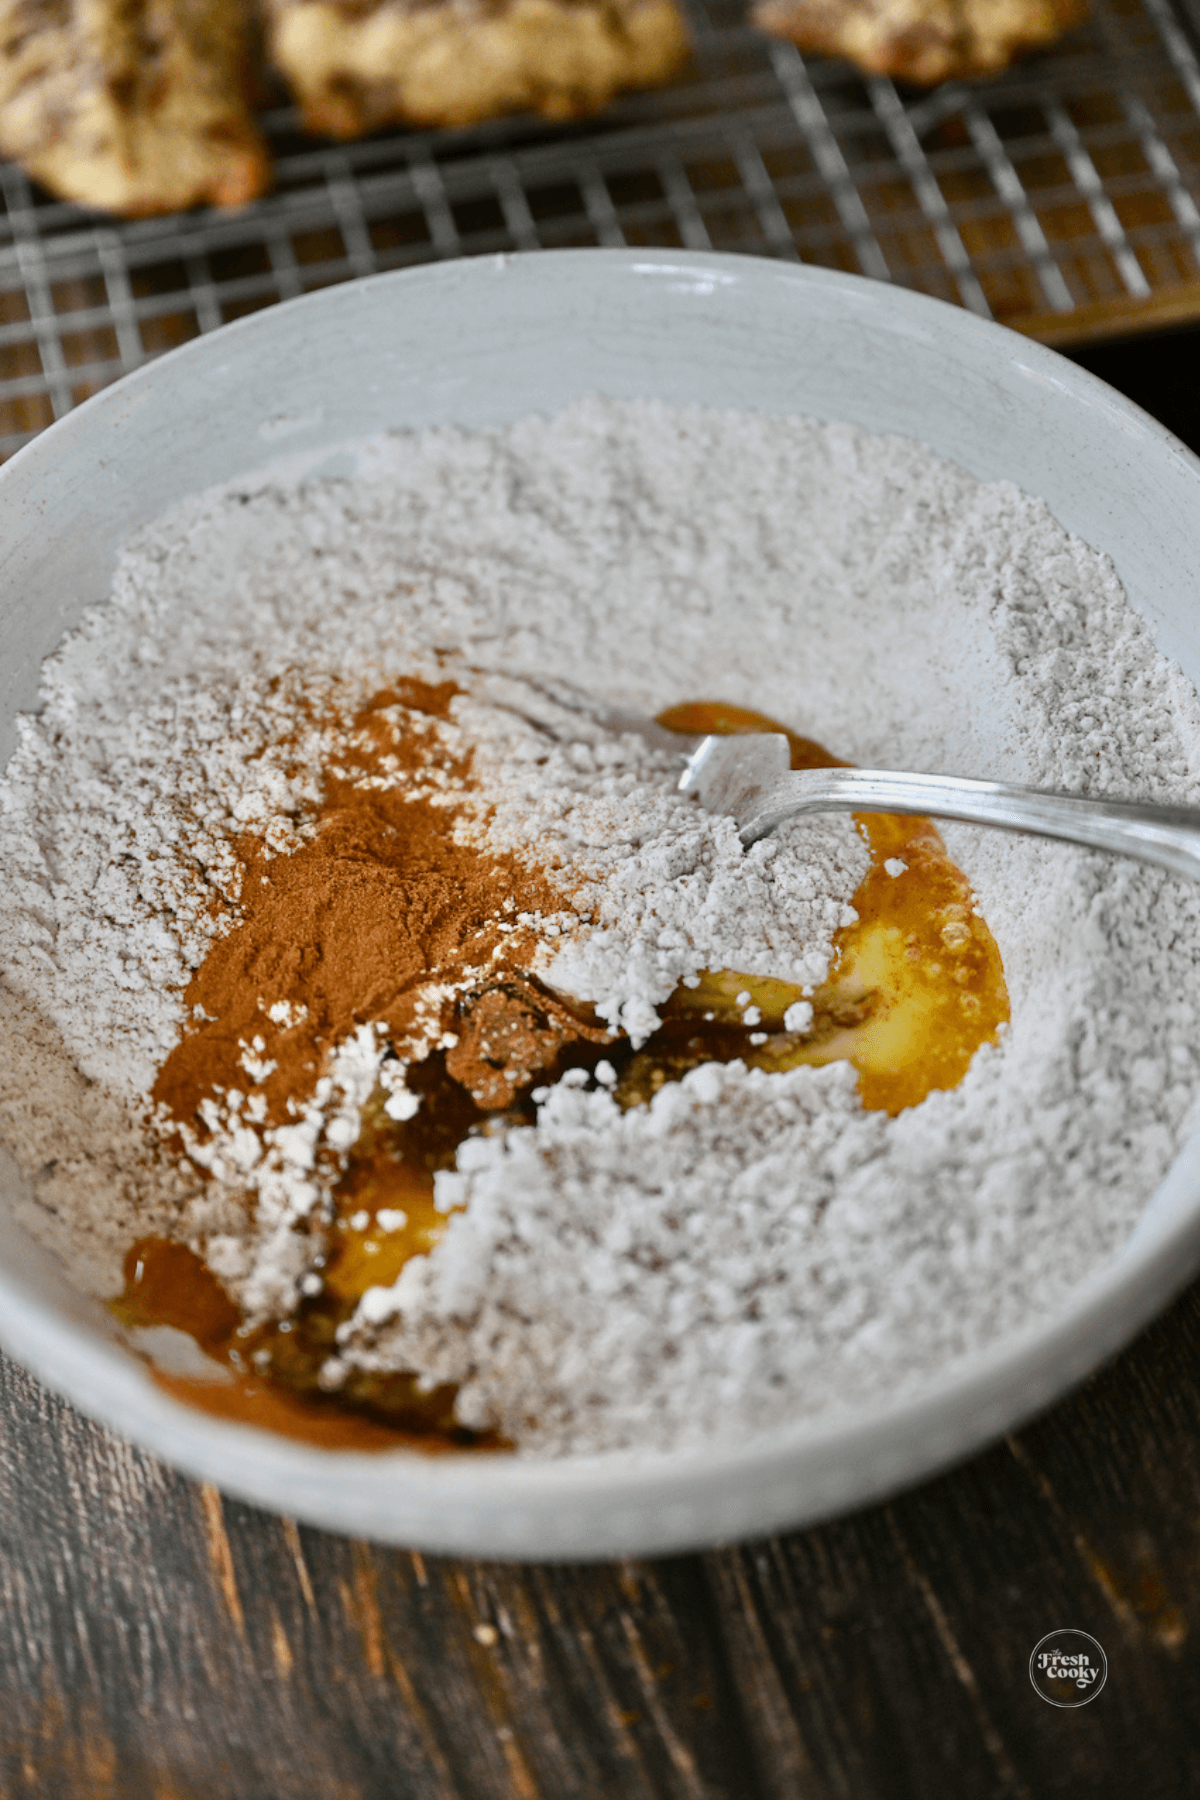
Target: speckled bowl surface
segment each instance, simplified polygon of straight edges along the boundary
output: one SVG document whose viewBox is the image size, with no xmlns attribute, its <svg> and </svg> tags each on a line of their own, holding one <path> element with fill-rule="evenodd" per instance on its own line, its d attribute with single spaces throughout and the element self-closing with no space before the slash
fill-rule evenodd
<svg viewBox="0 0 1200 1800">
<path fill-rule="evenodd" d="M 315 470 L 339 468 L 338 446 L 384 427 L 500 423 L 592 393 L 837 418 L 919 439 L 983 479 L 1008 478 L 1047 500 L 1062 524 L 1111 555 L 1132 601 L 1193 680 L 1200 677 L 1200 462 L 1143 412 L 1054 353 L 942 303 L 860 278 L 757 259 L 687 253 L 595 250 L 452 262 L 341 286 L 255 315 L 180 349 L 109 388 L 35 440 L 0 472 L 0 756 L 8 757 L 16 713 L 35 704 L 39 663 L 88 606 L 105 597 L 120 540 L 179 499 L 286 455 Z M 1189 1140 L 1125 1248 L 1034 1329 L 955 1366 L 903 1401 L 805 1422 L 746 1448 L 540 1461 L 506 1456 L 330 1453 L 197 1413 L 167 1397 L 117 1340 L 105 1309 L 79 1296 L 10 1215 L 20 1175 L 7 1159 L 0 1168 L 0 1339 L 10 1352 L 77 1405 L 173 1463 L 249 1500 L 331 1528 L 431 1550 L 536 1559 L 648 1554 L 756 1534 L 862 1504 L 959 1457 L 1049 1402 L 1131 1337 L 1200 1266 L 1200 1137 Z"/>
</svg>

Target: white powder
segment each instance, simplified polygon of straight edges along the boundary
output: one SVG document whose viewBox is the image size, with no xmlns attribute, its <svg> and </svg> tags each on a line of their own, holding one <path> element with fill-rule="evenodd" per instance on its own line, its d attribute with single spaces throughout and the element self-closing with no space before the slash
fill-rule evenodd
<svg viewBox="0 0 1200 1800">
<path fill-rule="evenodd" d="M 914 444 L 806 422 L 594 402 L 504 430 L 390 438 L 364 447 L 353 480 L 264 481 L 202 498 L 131 543 L 112 595 L 47 667 L 44 710 L 25 727 L 1 794 L 0 952 L 15 999 L 0 1015 L 0 1122 L 27 1169 L 46 1166 L 46 1129 L 21 1110 L 33 1060 L 55 1096 L 86 1076 L 120 1123 L 83 1192 L 75 1242 L 111 1249 L 134 1204 L 173 1218 L 250 1306 L 281 1309 L 311 1287 L 313 1242 L 296 1225 L 319 1217 L 383 1055 L 370 1025 L 339 1050 L 291 1139 L 272 1142 L 253 1114 L 277 1019 L 245 1046 L 246 1094 L 228 1099 L 212 1154 L 232 1160 L 204 1187 L 154 1165 L 135 1108 L 183 1025 L 179 990 L 211 940 L 238 917 L 237 831 L 263 831 L 280 855 L 302 842 L 322 772 L 346 747 L 336 726 L 296 731 L 299 693 L 348 711 L 397 674 L 453 675 L 470 688 L 448 729 L 474 745 L 482 802 L 462 831 L 546 862 L 578 886 L 573 913 L 542 921 L 544 975 L 643 1038 L 675 983 L 709 966 L 817 985 L 865 858 L 845 821 L 798 827 L 742 856 L 730 828 L 675 797 L 666 768 L 638 740 L 605 732 L 593 706 L 650 714 L 682 699 L 717 698 L 775 714 L 851 761 L 983 775 L 1157 799 L 1198 797 L 1200 709 L 1181 673 L 1158 656 L 1106 563 L 1011 486 L 983 486 Z M 1046 1311 L 1123 1240 L 1181 1141 L 1200 1064 L 1199 897 L 1163 873 L 1060 846 L 957 828 L 945 832 L 1001 948 L 1014 1016 L 1001 1047 L 978 1054 L 964 1083 L 891 1120 L 862 1110 L 847 1066 L 774 1075 L 711 1065 L 624 1115 L 610 1097 L 613 1070 L 563 1081 L 545 1097 L 536 1127 L 469 1141 L 436 1196 L 454 1214 L 440 1247 L 364 1299 L 327 1379 L 354 1362 L 461 1382 L 460 1414 L 551 1454 L 742 1432 L 904 1384 Z M 86 1108 L 63 1101 L 62 1155 L 87 1154 Z M 54 1022 L 68 1056 L 45 1029 L 17 1052 L 29 1008 Z M 54 1241 L 66 1247 L 65 1191 L 55 1190 Z"/>
<path fill-rule="evenodd" d="M 588 716 L 579 696 L 560 689 L 558 704 L 528 684 L 509 680 L 472 683 L 475 692 L 453 710 L 473 748 L 482 842 L 499 850 L 516 850 L 563 874 L 588 925 L 546 954 L 540 970 L 552 987 L 594 1004 L 599 1016 L 640 1045 L 660 1022 L 656 1007 L 698 969 L 731 967 L 816 988 L 828 973 L 834 934 L 855 916 L 847 904 L 869 866 L 866 848 L 850 821 L 832 817 L 778 833 L 744 852 L 732 819 L 708 814 L 677 791 L 679 769 L 666 754 L 651 752 L 637 735 L 616 733 Z"/>
</svg>

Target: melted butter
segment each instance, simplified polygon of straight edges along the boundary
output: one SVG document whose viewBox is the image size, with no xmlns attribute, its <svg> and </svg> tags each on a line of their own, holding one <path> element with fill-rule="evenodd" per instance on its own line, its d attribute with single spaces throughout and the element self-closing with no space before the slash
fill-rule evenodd
<svg viewBox="0 0 1200 1800">
<path fill-rule="evenodd" d="M 606 1057 L 618 1072 L 617 1099 L 624 1105 L 643 1104 L 662 1084 L 707 1061 L 740 1059 L 769 1071 L 848 1059 L 858 1071 L 863 1105 L 896 1114 L 936 1089 L 957 1086 L 979 1046 L 993 1041 L 1010 1014 L 999 952 L 937 830 L 926 819 L 866 814 L 857 821 L 871 849 L 871 866 L 852 902 L 859 917 L 836 936 L 830 978 L 810 997 L 788 983 L 729 971 L 704 972 L 695 988 L 680 987 L 664 1010 L 662 1028 L 635 1054 L 627 1044 L 574 1044 L 546 1079 Z M 320 1391 L 319 1369 L 336 1348 L 336 1332 L 371 1286 L 390 1286 L 412 1256 L 430 1252 L 449 1222 L 433 1205 L 434 1173 L 453 1164 L 458 1145 L 471 1133 L 535 1119 L 528 1092 L 501 1118 L 480 1108 L 448 1073 L 438 1052 L 409 1070 L 408 1084 L 422 1096 L 415 1119 L 398 1124 L 387 1117 L 381 1090 L 365 1108 L 362 1133 L 334 1195 L 335 1215 L 325 1252 L 322 1293 L 303 1301 L 294 1318 L 249 1332 L 217 1279 L 189 1249 L 166 1240 L 143 1239 L 128 1253 L 125 1291 L 111 1308 L 126 1326 L 170 1325 L 189 1334 L 228 1374 L 210 1381 L 153 1372 L 160 1387 L 203 1410 L 332 1449 L 506 1448 L 498 1437 L 465 1432 L 454 1420 L 452 1387 L 421 1394 L 412 1376 L 354 1373 L 334 1397 Z M 686 734 L 783 730 L 765 715 L 712 703 L 695 703 L 661 714 L 660 723 Z M 793 768 L 842 766 L 817 743 L 788 732 Z M 805 997 L 814 1006 L 811 1029 L 787 1032 L 783 1016 Z M 761 1016 L 750 1025 L 737 999 L 745 993 Z M 908 865 L 895 877 L 884 866 L 893 858 Z"/>
<path fill-rule="evenodd" d="M 413 1255 L 428 1254 L 446 1230 L 447 1216 L 433 1207 L 433 1173 L 406 1161 L 394 1161 L 383 1147 L 360 1145 L 339 1196 L 333 1246 L 324 1274 L 326 1290 L 339 1300 L 356 1303 L 369 1286 L 390 1286 Z M 405 1224 L 397 1229 L 388 1215 L 404 1214 Z M 357 1223 L 367 1214 L 367 1223 Z"/>
<path fill-rule="evenodd" d="M 668 1010 L 674 1017 L 729 1027 L 743 1023 L 735 997 L 747 991 L 769 1041 L 741 1052 L 748 1064 L 774 1070 L 847 1059 L 857 1068 L 863 1105 L 892 1115 L 923 1100 L 931 1090 L 957 1087 L 980 1046 L 995 1042 L 1010 1013 L 999 949 L 977 908 L 968 882 L 949 857 L 939 832 L 926 818 L 869 813 L 855 818 L 871 850 L 871 865 L 852 902 L 859 919 L 837 933 L 830 977 L 809 996 L 786 983 L 726 971 L 702 974 L 698 988 L 678 988 Z M 712 703 L 696 703 L 661 714 L 660 723 L 680 732 L 715 734 L 785 729 L 762 714 Z M 845 766 L 814 742 L 787 731 L 794 768 Z M 783 1031 L 783 1016 L 792 1004 L 808 997 L 814 1009 L 813 1026 L 802 1035 Z M 907 865 L 897 876 L 887 872 L 888 861 Z M 653 1039 L 645 1052 L 653 1061 Z"/>
</svg>

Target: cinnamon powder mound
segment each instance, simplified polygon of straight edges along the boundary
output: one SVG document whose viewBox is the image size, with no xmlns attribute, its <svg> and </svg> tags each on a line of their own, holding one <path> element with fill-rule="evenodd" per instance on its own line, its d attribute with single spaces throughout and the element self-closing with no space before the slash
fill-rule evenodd
<svg viewBox="0 0 1200 1800">
<path fill-rule="evenodd" d="M 285 1124 L 315 1087 L 331 1051 L 364 1024 L 381 1025 L 398 1056 L 419 1060 L 437 1043 L 448 1051 L 447 1070 L 482 1107 L 503 1107 L 573 1039 L 608 1035 L 574 1013 L 525 973 L 538 942 L 537 922 L 570 904 L 563 892 L 512 854 L 491 854 L 455 841 L 456 795 L 467 791 L 470 758 L 456 758 L 429 722 L 446 716 L 457 687 L 409 680 L 376 695 L 353 717 L 346 755 L 327 776 L 311 839 L 292 855 L 280 856 L 254 838 L 238 846 L 244 864 L 239 925 L 214 943 L 184 994 L 192 1024 L 160 1070 L 151 1095 L 177 1121 L 194 1128 L 204 1099 L 253 1085 L 261 1124 Z"/>
</svg>

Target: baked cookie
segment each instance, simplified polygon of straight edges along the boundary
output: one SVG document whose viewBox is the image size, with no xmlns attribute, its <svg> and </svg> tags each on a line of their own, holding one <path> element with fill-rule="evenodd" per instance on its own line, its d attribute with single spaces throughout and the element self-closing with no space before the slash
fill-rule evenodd
<svg viewBox="0 0 1200 1800">
<path fill-rule="evenodd" d="M 269 52 L 296 95 L 308 130 L 347 139 L 392 123 L 456 127 L 514 111 L 534 111 L 554 120 L 578 117 L 601 109 L 619 88 L 657 85 L 667 80 L 688 54 L 688 36 L 674 0 L 266 0 Z"/>
<path fill-rule="evenodd" d="M 232 207 L 248 203 L 268 186 L 270 162 L 247 103 L 247 10 L 240 0 L 0 0 L 0 150 L 56 194 L 87 206 L 125 215 L 164 213 L 200 204 Z"/>
<path fill-rule="evenodd" d="M 885 75 L 922 85 L 998 73 L 1024 52 L 1045 47 L 1083 20 L 1088 0 L 758 0 L 752 15 L 755 24 L 774 35 L 790 39 L 806 52 L 847 58 L 866 74 Z"/>
</svg>

